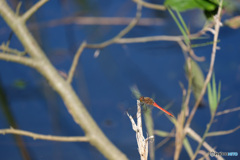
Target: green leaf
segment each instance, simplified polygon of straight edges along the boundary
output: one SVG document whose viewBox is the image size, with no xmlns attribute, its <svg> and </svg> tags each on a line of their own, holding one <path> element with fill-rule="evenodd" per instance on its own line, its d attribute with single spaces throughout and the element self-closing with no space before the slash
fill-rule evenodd
<svg viewBox="0 0 240 160">
<path fill-rule="evenodd" d="M 190 158 L 193 156 L 193 151 L 191 146 L 186 136 L 183 141 L 183 144 Z"/>
<path fill-rule="evenodd" d="M 137 99 L 139 99 L 141 96 L 141 94 L 138 88 L 136 87 L 138 86 L 131 86 L 130 89 L 132 93 L 135 97 Z"/>
<path fill-rule="evenodd" d="M 220 100 L 221 95 L 220 91 L 221 93 L 221 84 L 219 81 L 218 89 L 217 91 L 216 85 L 215 76 L 213 73 L 212 80 L 212 84 L 209 82 L 207 87 L 208 91 L 208 97 L 209 105 L 211 113 L 211 114 L 213 117 L 216 111 Z"/>
<path fill-rule="evenodd" d="M 204 85 L 204 76 L 202 71 L 198 64 L 193 60 L 191 60 L 191 70 L 192 84 L 192 88 L 195 99 L 196 100 L 197 100 L 201 93 L 201 91 Z M 188 68 L 187 66 L 187 62 L 184 67 L 185 72 L 188 76 L 189 74 Z"/>
<path fill-rule="evenodd" d="M 150 108 L 145 105 L 144 106 L 144 111 L 145 109 L 144 114 L 144 118 L 146 127 L 149 135 L 153 135 L 154 133 L 153 134 L 154 130 L 154 125 L 152 117 L 152 112 Z"/>
<path fill-rule="evenodd" d="M 174 14 L 171 9 L 168 9 L 169 12 L 177 25 L 182 34 L 183 34 L 185 43 L 188 45 L 190 44 L 190 42 L 189 38 L 187 34 L 188 30 L 185 23 L 180 14 L 176 9 L 176 13 L 177 13 L 179 20 L 180 18 L 181 24 Z"/>
<path fill-rule="evenodd" d="M 165 5 L 166 7 L 170 7 L 176 10 L 180 11 L 184 11 L 192 9 L 198 9 L 196 8 L 200 9 L 210 11 L 214 10 L 217 6 L 217 4 L 218 4 L 216 0 L 165 0 L 164 6 Z"/>
<path fill-rule="evenodd" d="M 157 135 L 161 137 L 167 137 L 171 134 L 168 132 L 159 130 L 155 130 L 154 132 L 156 136 Z"/>
<path fill-rule="evenodd" d="M 217 104 L 218 104 L 217 97 L 217 92 L 215 80 L 215 76 L 213 73 L 212 80 L 212 87 L 213 101 L 214 102 L 212 106 L 211 106 L 213 111 L 216 110 Z"/>
<path fill-rule="evenodd" d="M 218 104 L 220 102 L 221 94 L 220 90 L 221 92 L 221 82 L 220 80 L 218 87 Z"/>
</svg>

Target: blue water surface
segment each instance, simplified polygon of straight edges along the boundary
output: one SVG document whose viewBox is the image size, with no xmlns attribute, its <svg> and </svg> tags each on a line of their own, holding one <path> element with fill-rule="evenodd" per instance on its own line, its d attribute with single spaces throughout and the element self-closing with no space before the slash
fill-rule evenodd
<svg viewBox="0 0 240 160">
<path fill-rule="evenodd" d="M 174 42 L 158 41 L 154 42 L 125 44 L 113 44 L 100 50 L 100 55 L 96 58 L 94 57 L 95 49 L 85 49 L 80 58 L 73 82 L 74 89 L 96 122 L 109 139 L 130 159 L 139 159 L 135 134 L 125 111 L 136 110 L 136 100 L 130 88 L 135 85 L 144 96 L 154 97 L 155 101 L 163 107 L 170 104 L 169 111 L 177 116 L 181 109 L 182 97 L 182 92 L 179 82 L 183 83 L 187 88 L 187 82 L 183 67 L 185 60 L 181 49 L 178 44 Z M 55 1 L 51 0 L 38 10 L 28 22 L 29 29 L 53 64 L 60 73 L 68 73 L 74 56 L 80 44 L 85 40 L 89 43 L 99 43 L 110 39 L 117 35 L 126 25 L 81 25 L 74 23 L 58 22 L 66 18 L 79 16 L 88 17 L 134 17 L 136 12 L 136 4 L 129 0 L 118 1 L 108 0 L 98 1 L 94 0 L 84 1 L 86 0 Z M 19 129 L 47 135 L 70 136 L 83 136 L 84 132 L 72 119 L 60 97 L 56 92 L 52 90 L 50 84 L 34 69 L 18 64 L 0 60 L 0 81 L 3 93 L 7 101 L 7 105 Z M 218 110 L 221 111 L 239 106 L 240 102 L 240 48 L 239 41 L 240 29 L 233 30 L 223 25 L 220 32 L 218 45 L 221 49 L 217 51 L 214 71 L 217 82 L 221 80 L 222 88 L 221 93 L 222 99 L 229 97 L 229 99 L 221 103 Z M 60 160 L 73 159 L 88 160 L 95 159 L 100 160 L 105 158 L 94 148 L 89 143 L 56 142 L 40 140 L 34 140 L 28 137 L 22 137 L 23 141 L 31 159 L 38 160 L 56 159 Z M 161 18 L 161 25 L 136 26 L 125 37 L 137 37 L 161 35 L 182 35 L 167 11 L 157 11 L 143 8 L 142 13 L 143 18 Z M 206 138 L 207 142 L 218 151 L 227 152 L 240 152 L 239 145 L 239 130 L 228 135 Z M 23 159 L 14 136 L 8 135 L 0 135 L 0 158 L 6 160 L 19 160 Z M 215 118 L 211 131 L 229 130 L 239 126 L 240 112 L 233 112 Z M 196 132 L 202 135 L 210 118 L 209 108 L 207 104 L 207 96 L 205 96 L 206 105 L 198 110 L 191 126 Z M 201 29 L 205 21 L 203 14 L 197 10 L 182 13 L 193 33 Z M 163 115 L 156 108 L 152 108 L 154 124 L 155 129 L 164 130 L 170 132 L 174 127 L 167 117 Z M 156 150 L 156 159 L 173 159 L 175 143 L 174 139 L 170 139 L 166 144 Z M 211 45 L 195 49 L 196 55 L 205 57 L 206 61 L 199 63 L 205 75 L 207 74 L 212 49 Z M 0 19 L 0 43 L 7 41 L 11 31 L 2 19 Z M 0 113 L 0 130 L 11 126 L 7 119 L 8 115 L 1 106 Z M 10 47 L 23 51 L 23 47 L 14 34 L 10 43 Z M 21 12 L 22 13 L 38 1 L 23 1 Z M 189 159 L 184 147 L 180 159 Z M 213 40 L 209 33 L 207 40 L 194 41 L 193 43 L 199 43 Z M 17 1 L 9 0 L 12 8 L 16 8 Z M 154 143 L 157 144 L 164 139 L 156 136 Z M 194 103 L 194 98 L 190 98 L 190 110 Z M 195 141 L 190 140 L 193 147 L 198 146 Z"/>
</svg>

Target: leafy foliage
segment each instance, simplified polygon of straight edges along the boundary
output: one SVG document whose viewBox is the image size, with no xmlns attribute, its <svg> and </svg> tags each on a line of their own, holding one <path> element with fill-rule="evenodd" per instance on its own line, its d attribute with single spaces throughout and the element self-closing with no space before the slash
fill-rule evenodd
<svg viewBox="0 0 240 160">
<path fill-rule="evenodd" d="M 197 63 L 193 60 L 191 60 L 191 72 L 189 71 L 188 72 L 187 64 L 185 64 L 184 69 L 186 74 L 189 75 L 189 72 L 191 73 L 192 80 L 192 88 L 194 95 L 194 96 L 196 100 L 200 97 L 202 88 L 203 88 L 204 84 L 204 75 L 201 69 Z"/>
<path fill-rule="evenodd" d="M 166 5 L 164 6 L 170 7 L 176 10 L 180 11 L 184 11 L 192 9 L 196 9 L 197 8 L 209 11 L 211 11 L 215 9 L 217 4 L 219 3 L 215 0 L 166 0 L 164 4 Z"/>
<path fill-rule="evenodd" d="M 180 12 L 189 10 L 194 9 L 199 9 L 203 10 L 206 17 L 209 18 L 216 14 L 218 9 L 218 1 L 216 0 L 166 0 L 164 4 L 167 7 L 173 8 L 175 10 L 180 11 Z"/>
<path fill-rule="evenodd" d="M 220 100 L 221 94 L 221 84 L 219 81 L 218 90 L 216 87 L 215 76 L 213 75 L 212 79 L 212 83 L 211 85 L 209 81 L 207 88 L 208 88 L 208 98 L 211 114 L 213 117 L 215 113 Z"/>
</svg>

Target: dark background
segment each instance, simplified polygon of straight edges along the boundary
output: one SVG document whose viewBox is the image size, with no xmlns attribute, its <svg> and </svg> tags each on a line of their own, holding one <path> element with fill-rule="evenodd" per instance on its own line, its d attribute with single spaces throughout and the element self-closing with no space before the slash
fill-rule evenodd
<svg viewBox="0 0 240 160">
<path fill-rule="evenodd" d="M 130 122 L 125 112 L 133 110 L 136 106 L 136 99 L 129 88 L 136 85 L 141 93 L 145 96 L 155 97 L 155 101 L 162 106 L 172 104 L 168 110 L 176 116 L 180 110 L 182 99 L 182 93 L 179 82 L 187 86 L 187 81 L 183 70 L 184 58 L 181 48 L 174 42 L 159 41 L 155 42 L 126 44 L 113 44 L 101 50 L 98 58 L 94 58 L 95 49 L 85 49 L 81 56 L 73 82 L 75 90 L 95 120 L 106 135 L 113 143 L 131 159 L 139 159 L 135 135 Z M 135 17 L 136 4 L 129 0 L 118 1 L 114 0 L 74 0 L 68 1 L 64 0 L 56 1 L 51 0 L 38 10 L 28 22 L 30 30 L 55 67 L 62 72 L 68 73 L 73 58 L 80 44 L 85 40 L 89 43 L 98 43 L 110 39 L 119 33 L 127 25 L 80 25 L 72 23 L 66 23 L 50 26 L 51 22 L 69 17 L 81 16 L 104 17 Z M 1 60 L 0 65 L 1 100 L 0 119 L 0 129 L 11 127 L 8 118 L 12 116 L 15 122 L 20 129 L 38 133 L 65 136 L 76 136 L 83 135 L 81 128 L 75 123 L 67 111 L 59 95 L 53 91 L 47 81 L 38 73 L 29 67 Z M 240 30 L 234 30 L 225 26 L 221 28 L 219 45 L 221 49 L 217 50 L 216 61 L 214 71 L 217 82 L 221 80 L 222 86 L 221 94 L 223 99 L 230 96 L 228 100 L 220 104 L 218 111 L 238 107 L 240 103 L 240 53 L 240 47 L 239 42 Z M 105 159 L 98 151 L 87 143 L 78 143 L 56 142 L 37 140 L 27 137 L 22 137 L 31 158 L 35 160 L 58 159 L 79 159 L 83 160 L 92 159 Z M 142 8 L 143 17 L 160 18 L 162 22 L 157 25 L 137 26 L 124 37 L 136 37 L 160 35 L 182 35 L 167 11 L 164 12 Z M 218 151 L 227 152 L 239 152 L 239 130 L 229 135 L 207 138 L 207 142 Z M 13 135 L 0 135 L 0 158 L 6 160 L 17 160 L 22 158 Z M 235 112 L 216 117 L 210 131 L 227 130 L 232 129 L 239 125 L 240 112 Z M 205 22 L 204 16 L 199 9 L 182 13 L 192 33 L 201 29 Z M 207 105 L 198 110 L 191 126 L 195 131 L 201 135 L 210 119 L 209 109 Z M 174 126 L 165 115 L 159 116 L 160 111 L 154 108 L 153 115 L 155 129 L 170 131 Z M 171 139 L 168 143 L 156 151 L 156 159 L 173 159 L 175 140 Z M 198 56 L 205 56 L 206 61 L 199 63 L 205 75 L 208 70 L 211 50 L 211 46 L 196 48 L 195 51 Z M 11 32 L 1 17 L 0 22 L 0 42 L 6 42 Z M 10 47 L 22 50 L 24 49 L 14 34 L 11 40 Z M 22 3 L 21 13 L 30 8 L 36 1 L 27 0 Z M 184 149 L 180 159 L 189 159 Z M 8 0 L 12 7 L 16 8 L 17 1 Z M 209 33 L 209 40 L 196 41 L 192 43 L 200 43 L 213 40 Z M 159 143 L 163 138 L 155 136 L 155 144 Z M 195 141 L 190 140 L 194 149 L 198 145 Z M 190 108 L 194 103 L 194 98 L 190 99 Z M 3 106 L 7 106 L 11 113 L 7 113 Z M 150 3 L 161 3 L 153 0 Z M 223 19 L 232 16 L 228 14 Z M 205 99 L 207 103 L 207 95 Z"/>
</svg>

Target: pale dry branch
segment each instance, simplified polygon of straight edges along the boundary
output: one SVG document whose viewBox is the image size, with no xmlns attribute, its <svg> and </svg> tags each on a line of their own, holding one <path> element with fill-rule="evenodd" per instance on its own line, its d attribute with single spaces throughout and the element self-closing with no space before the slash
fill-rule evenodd
<svg viewBox="0 0 240 160">
<path fill-rule="evenodd" d="M 40 28 L 47 27 L 54 27 L 62 25 L 76 24 L 77 25 L 104 25 L 102 26 L 111 25 L 127 25 L 131 22 L 133 18 L 123 17 L 84 17 L 80 16 L 78 17 L 69 17 L 53 20 L 46 22 L 31 23 L 28 25 L 30 29 Z M 164 24 L 163 19 L 159 18 L 141 18 L 136 25 L 139 26 L 152 26 L 154 25 L 159 26 Z"/>
<path fill-rule="evenodd" d="M 41 0 L 39 1 L 26 12 L 21 16 L 21 19 L 24 21 L 22 22 L 26 22 L 37 10 L 45 4 L 48 0 Z"/>
<path fill-rule="evenodd" d="M 227 114 L 231 112 L 238 111 L 240 110 L 240 107 L 236 107 L 236 108 L 224 110 L 225 111 L 220 111 L 216 113 L 216 116 L 221 116 L 219 115 Z"/>
<path fill-rule="evenodd" d="M 141 107 L 140 102 L 141 101 L 137 100 L 137 125 L 131 115 L 130 116 L 127 112 L 127 114 L 132 124 L 132 127 L 133 129 L 136 133 L 136 137 L 138 146 L 138 150 L 141 158 L 141 160 L 147 160 L 148 154 L 148 141 L 154 139 L 154 136 L 153 135 L 149 137 L 148 137 L 145 139 L 143 134 L 142 125 Z"/>
<path fill-rule="evenodd" d="M 9 129 L 0 129 L 0 134 L 4 134 L 2 135 L 9 134 L 21 135 L 24 136 L 31 137 L 35 140 L 38 139 L 52 141 L 71 142 L 85 142 L 89 141 L 89 138 L 88 138 L 84 136 L 77 136 L 71 137 L 61 136 L 57 136 L 47 135 L 39 134 L 27 131 L 11 128 Z"/>
<path fill-rule="evenodd" d="M 157 144 L 155 148 L 158 149 L 159 148 L 168 142 L 171 138 L 175 136 L 175 132 L 174 134 L 175 130 L 174 129 L 169 133 L 168 134 L 166 137 L 167 138 L 165 138 L 160 142 Z M 157 135 L 155 130 L 154 133 L 155 134 Z"/>
<path fill-rule="evenodd" d="M 84 41 L 80 46 L 77 52 L 74 57 L 70 70 L 68 74 L 67 82 L 70 83 L 71 83 L 74 75 L 74 73 L 76 69 L 79 59 L 83 51 L 86 46 L 86 42 Z"/>
<path fill-rule="evenodd" d="M 199 160 L 203 159 L 201 160 L 207 159 L 205 160 L 210 160 L 209 155 L 210 154 L 206 152 L 203 150 L 199 150 L 199 154 L 203 155 L 203 157 L 199 159 Z"/>
<path fill-rule="evenodd" d="M 199 143 L 203 142 L 202 141 L 202 138 L 193 130 L 191 128 L 187 128 L 186 133 L 192 138 Z M 209 151 L 207 152 L 216 152 L 214 148 L 211 147 L 208 143 L 204 141 L 203 143 L 203 147 Z M 215 157 L 219 160 L 224 160 L 222 156 L 221 157 L 220 155 Z"/>
<path fill-rule="evenodd" d="M 222 131 L 211 132 L 207 133 L 206 137 L 207 135 L 207 137 L 214 136 L 218 136 L 223 135 L 230 134 L 238 130 L 239 128 L 240 130 L 240 126 L 238 126 L 235 128 L 230 130 Z"/>
<path fill-rule="evenodd" d="M 9 48 L 7 44 L 6 46 L 3 42 L 0 46 L 0 50 L 5 53 L 13 54 L 21 56 L 25 55 L 27 53 L 24 51 L 19 51 L 15 49 Z"/>
<path fill-rule="evenodd" d="M 111 39 L 99 44 L 87 44 L 87 46 L 85 47 L 92 48 L 103 48 L 111 44 L 116 43 L 117 40 L 121 38 L 125 35 L 134 27 L 135 27 L 141 17 L 142 6 L 141 5 L 137 5 L 137 9 L 136 16 L 129 24 L 128 26 L 124 28 L 121 32 Z"/>
<path fill-rule="evenodd" d="M 163 11 L 166 10 L 166 7 L 163 5 L 154 4 L 147 2 L 142 1 L 144 0 L 133 0 L 135 3 L 140 4 L 145 7 L 150 9 L 161 10 Z"/>
<path fill-rule="evenodd" d="M 116 43 L 124 44 L 129 43 L 144 43 L 154 41 L 174 41 L 178 42 L 178 41 L 182 40 L 183 37 L 181 36 L 166 36 L 162 35 L 164 36 L 149 36 L 145 37 L 131 38 L 121 38 L 116 40 Z"/>
<path fill-rule="evenodd" d="M 33 59 L 28 57 L 26 57 L 15 55 L 5 53 L 1 52 L 0 53 L 0 59 L 7 61 L 9 61 L 19 63 L 30 67 L 35 68 L 39 65 L 39 63 Z"/>
</svg>

